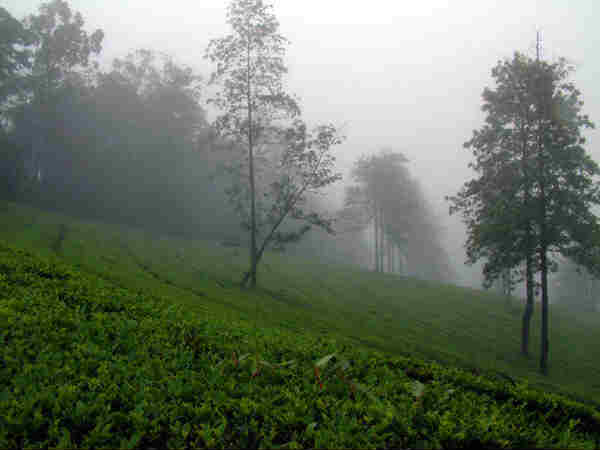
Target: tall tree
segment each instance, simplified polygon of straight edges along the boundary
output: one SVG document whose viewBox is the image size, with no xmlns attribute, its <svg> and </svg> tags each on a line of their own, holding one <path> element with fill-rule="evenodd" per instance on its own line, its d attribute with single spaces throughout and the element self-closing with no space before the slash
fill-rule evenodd
<svg viewBox="0 0 600 450">
<path fill-rule="evenodd" d="M 264 4 L 261 0 L 238 0 L 230 2 L 227 13 L 227 21 L 232 29 L 232 33 L 222 38 L 210 40 L 206 55 L 210 61 L 217 64 L 216 71 L 211 75 L 210 83 L 223 83 L 223 88 L 212 101 L 224 113 L 215 121 L 215 127 L 220 136 L 247 148 L 249 173 L 248 178 L 250 197 L 250 286 L 256 286 L 257 249 L 256 234 L 256 199 L 254 166 L 255 160 L 255 148 L 270 135 L 270 123 L 281 117 L 296 117 L 300 111 L 295 99 L 283 90 L 283 75 L 288 72 L 283 62 L 286 40 L 278 31 L 279 24 L 269 5 Z"/>
<path fill-rule="evenodd" d="M 554 264 L 551 255 L 560 254 L 574 259 L 591 270 L 596 270 L 598 219 L 590 212 L 590 206 L 600 201 L 598 189 L 592 178 L 599 173 L 598 167 L 585 152 L 581 129 L 592 125 L 587 116 L 581 114 L 580 93 L 567 78 L 571 70 L 563 59 L 551 64 L 516 53 L 512 60 L 500 61 L 492 72 L 497 89 L 485 89 L 483 94 L 486 123 L 464 146 L 474 151 L 475 161 L 469 165 L 478 173 L 478 178 L 468 181 L 456 196 L 447 198 L 452 202 L 451 212 L 461 212 L 468 228 L 467 253 L 470 263 L 485 257 L 484 275 L 488 283 L 525 263 L 528 300 L 523 319 L 522 352 L 527 353 L 528 326 L 533 310 L 533 273 L 540 271 L 542 298 L 542 338 L 540 366 L 543 373 L 547 372 L 548 348 L 548 272 Z"/>
<path fill-rule="evenodd" d="M 453 204 L 450 209 L 450 213 L 461 212 L 468 229 L 467 252 L 468 262 L 473 263 L 480 259 L 486 259 L 483 270 L 485 286 L 490 285 L 507 271 L 518 273 L 519 267 L 524 263 L 527 300 L 523 318 L 521 352 L 528 355 L 529 328 L 534 309 L 534 274 L 537 261 L 534 255 L 537 235 L 533 227 L 531 198 L 533 186 L 532 170 L 535 120 L 532 112 L 534 108 L 531 90 L 534 82 L 532 68 L 525 58 L 516 54 L 512 61 L 499 62 L 491 73 L 496 82 L 496 89 L 484 89 L 482 110 L 487 113 L 485 125 L 479 130 L 474 130 L 472 139 L 465 143 L 465 148 L 473 150 L 475 162 L 468 165 L 479 174 L 479 178 L 467 182 L 457 196 L 449 198 Z"/>
<path fill-rule="evenodd" d="M 549 347 L 548 324 L 549 307 L 548 274 L 552 264 L 551 255 L 558 254 L 574 258 L 597 273 L 596 261 L 591 261 L 580 255 L 589 254 L 590 250 L 596 248 L 597 236 L 600 230 L 598 219 L 591 211 L 591 207 L 600 203 L 600 188 L 593 178 L 600 174 L 600 168 L 585 151 L 582 129 L 594 126 L 587 116 L 581 113 L 583 102 L 580 98 L 581 93 L 568 78 L 573 69 L 562 59 L 555 63 L 534 61 L 537 77 L 534 91 L 536 120 L 536 146 L 534 171 L 535 221 L 539 231 L 539 254 L 541 278 L 542 322 L 540 367 L 543 373 L 547 373 Z"/>
<path fill-rule="evenodd" d="M 228 192 L 250 235 L 250 268 L 243 280 L 243 284 L 249 281 L 251 287 L 256 287 L 257 267 L 265 249 L 272 242 L 283 244 L 297 240 L 314 225 L 332 231 L 330 221 L 313 212 L 306 212 L 301 206 L 305 203 L 306 195 L 338 180 L 340 176 L 333 172 L 334 159 L 329 150 L 342 141 L 334 126 L 323 125 L 310 132 L 302 121 L 295 119 L 301 112 L 296 99 L 284 90 L 283 77 L 288 72 L 283 60 L 287 41 L 279 32 L 279 23 L 272 11 L 272 7 L 261 0 L 234 0 L 228 6 L 227 21 L 233 31 L 225 37 L 211 40 L 205 56 L 216 66 L 209 83 L 221 85 L 221 89 L 211 101 L 222 113 L 215 121 L 214 127 L 219 137 L 232 143 L 232 148 L 242 149 L 246 155 L 232 161 L 228 169 L 234 180 L 234 186 Z M 307 223 L 295 231 L 283 232 L 278 230 L 287 216 Z M 270 162 L 274 164 L 275 172 L 265 173 L 264 169 Z M 247 182 L 235 183 L 238 176 L 247 176 Z M 258 237 L 262 232 L 263 241 L 259 248 Z M 262 170 L 261 177 L 256 175 Z"/>
</svg>

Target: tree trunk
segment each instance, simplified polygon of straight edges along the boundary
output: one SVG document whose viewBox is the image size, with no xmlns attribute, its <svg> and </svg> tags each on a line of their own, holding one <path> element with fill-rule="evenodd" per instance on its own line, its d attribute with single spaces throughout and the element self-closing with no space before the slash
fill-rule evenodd
<svg viewBox="0 0 600 450">
<path fill-rule="evenodd" d="M 388 240 L 388 244 L 387 248 L 388 256 L 388 272 L 391 273 L 394 271 L 394 267 L 393 260 L 394 254 L 392 251 L 393 245 L 392 247 L 392 242 L 389 238 Z"/>
<path fill-rule="evenodd" d="M 250 165 L 249 163 L 251 199 L 251 241 L 250 262 L 251 266 L 250 271 L 250 287 L 253 288 L 256 286 L 256 275 L 257 271 L 256 256 L 256 227 L 255 204 L 255 187 L 254 178 L 253 155 L 252 146 L 250 145 L 249 149 Z"/>
<path fill-rule="evenodd" d="M 377 206 L 375 203 L 375 211 L 374 220 L 375 218 L 374 227 L 374 256 L 375 260 L 374 268 L 375 272 L 379 272 L 379 218 Z"/>
<path fill-rule="evenodd" d="M 402 252 L 398 249 L 398 273 L 403 276 L 406 274 L 406 262 L 404 258 L 404 253 Z"/>
<path fill-rule="evenodd" d="M 384 251 L 385 249 L 384 244 L 385 240 L 384 227 L 384 222 L 383 211 L 380 207 L 380 217 L 379 221 L 380 229 L 379 233 L 380 237 L 380 248 L 379 252 L 380 260 L 379 266 L 380 268 L 380 272 L 383 273 L 385 269 L 384 264 Z"/>
<path fill-rule="evenodd" d="M 502 288 L 503 294 L 505 297 L 506 307 L 510 309 L 511 297 L 511 273 L 510 269 L 505 269 L 502 276 Z"/>
<path fill-rule="evenodd" d="M 544 152 L 545 148 L 545 125 L 546 109 L 543 101 L 541 101 L 540 118 L 538 128 L 538 177 L 540 201 L 539 221 L 540 225 L 540 251 L 539 249 L 541 276 L 542 302 L 541 346 L 540 369 L 542 374 L 547 375 L 548 370 L 547 366 L 549 346 L 548 327 L 548 304 L 547 261 L 548 240 L 547 221 L 546 184 L 545 156 Z"/>
<path fill-rule="evenodd" d="M 526 356 L 529 356 L 529 344 L 530 324 L 534 309 L 534 294 L 532 262 L 531 254 L 528 254 L 526 258 L 526 290 L 527 296 L 525 309 L 523 317 L 522 328 L 522 332 L 521 353 Z"/>
<path fill-rule="evenodd" d="M 547 375 L 548 371 L 547 365 L 548 361 L 549 346 L 548 325 L 548 298 L 547 265 L 547 253 L 546 246 L 543 245 L 540 252 L 541 274 L 542 304 L 542 312 L 541 346 L 540 369 L 543 375 Z"/>
<path fill-rule="evenodd" d="M 251 232 L 250 255 L 250 270 L 249 275 L 251 288 L 256 288 L 257 266 L 256 256 L 257 251 L 256 240 L 256 222 L 255 199 L 255 182 L 254 171 L 253 148 L 252 105 L 251 96 L 250 67 L 250 44 L 248 44 L 247 55 L 247 69 L 248 73 L 247 78 L 247 87 L 248 127 L 248 142 L 249 164 L 249 179 L 251 199 L 251 209 L 250 213 L 251 217 Z"/>
<path fill-rule="evenodd" d="M 385 229 L 384 224 L 384 218 L 383 211 L 381 208 L 380 213 L 380 265 L 381 273 L 385 273 L 385 247 L 386 241 L 384 229 Z"/>
</svg>

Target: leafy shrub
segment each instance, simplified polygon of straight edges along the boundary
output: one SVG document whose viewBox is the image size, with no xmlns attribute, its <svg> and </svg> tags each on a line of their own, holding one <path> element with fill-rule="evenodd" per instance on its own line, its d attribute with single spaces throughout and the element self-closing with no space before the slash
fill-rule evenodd
<svg viewBox="0 0 600 450">
<path fill-rule="evenodd" d="M 51 259 L 44 259 L 0 243 L 0 448 L 58 447 L 181 448 L 185 447 L 238 448 L 376 448 L 517 447 L 592 448 L 598 443 L 600 426 L 598 410 L 566 399 L 530 389 L 527 385 L 489 378 L 414 358 L 392 357 L 311 335 L 267 328 L 256 331 L 245 322 L 228 322 L 196 317 L 158 297 L 135 293 Z"/>
</svg>

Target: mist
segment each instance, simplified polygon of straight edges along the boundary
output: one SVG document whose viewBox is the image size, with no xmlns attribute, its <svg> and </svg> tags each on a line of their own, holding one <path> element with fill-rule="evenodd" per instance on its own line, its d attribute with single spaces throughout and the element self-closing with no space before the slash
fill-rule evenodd
<svg viewBox="0 0 600 450">
<path fill-rule="evenodd" d="M 543 37 L 543 58 L 549 60 L 565 57 L 577 66 L 573 81 L 583 93 L 585 111 L 593 119 L 600 117 L 600 90 L 594 77 L 600 68 L 592 46 L 600 40 L 593 1 L 562 2 L 558 1 L 455 2 L 433 1 L 410 3 L 386 1 L 342 4 L 331 2 L 281 0 L 273 3 L 282 34 L 290 40 L 285 61 L 289 69 L 286 88 L 299 97 L 304 115 L 310 123 L 327 122 L 336 123 L 347 137 L 335 152 L 343 181 L 327 190 L 327 195 L 319 200 L 321 210 L 335 212 L 343 206 L 345 188 L 352 183 L 350 172 L 354 163 L 361 155 L 373 154 L 386 146 L 408 157 L 407 168 L 419 184 L 439 234 L 439 240 L 455 271 L 454 283 L 475 287 L 481 287 L 481 266 L 464 266 L 465 229 L 458 216 L 449 216 L 445 195 L 454 195 L 472 174 L 468 166 L 472 156 L 462 145 L 482 123 L 481 93 L 491 82 L 490 70 L 498 60 L 509 57 L 517 50 L 530 55 L 535 54 L 535 34 L 540 29 Z M 226 34 L 225 2 L 213 0 L 196 3 L 182 1 L 160 2 L 133 0 L 129 2 L 74 0 L 68 4 L 83 15 L 86 30 L 102 29 L 105 35 L 102 51 L 98 58 L 101 70 L 109 71 L 113 60 L 141 48 L 167 53 L 178 64 L 191 67 L 205 82 L 213 68 L 203 57 L 209 40 Z M 190 182 L 183 188 L 190 196 L 179 200 L 180 217 L 172 219 L 172 226 L 164 225 L 163 231 L 176 232 L 188 221 L 187 234 L 221 232 L 220 239 L 239 232 L 234 216 L 221 193 L 225 184 L 209 178 L 219 164 L 205 164 L 206 160 L 191 152 L 181 170 L 195 170 L 204 181 L 198 181 L 190 172 L 183 178 Z M 31 0 L 7 0 L 3 4 L 17 20 L 36 12 L 40 2 Z M 369 230 L 364 230 L 355 250 L 340 248 L 332 259 L 343 259 L 348 252 L 360 253 L 368 247 Z M 209 124 L 216 112 L 204 103 L 212 90 L 203 83 L 199 102 Z M 600 160 L 600 150 L 595 149 L 596 131 L 588 131 L 587 149 L 595 160 Z M 219 203 L 223 205 L 222 218 L 229 225 L 227 233 L 211 213 Z M 148 224 L 151 213 L 147 212 L 145 218 L 121 218 L 137 225 Z M 209 187 L 214 194 L 209 206 L 203 202 Z M 343 247 L 345 237 L 339 236 L 332 241 Z M 213 217 L 212 226 L 206 225 L 206 217 Z"/>
</svg>

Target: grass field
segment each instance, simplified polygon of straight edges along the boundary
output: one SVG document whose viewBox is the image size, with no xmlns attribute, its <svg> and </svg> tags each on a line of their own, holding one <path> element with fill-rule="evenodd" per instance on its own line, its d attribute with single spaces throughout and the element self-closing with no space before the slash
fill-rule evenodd
<svg viewBox="0 0 600 450">
<path fill-rule="evenodd" d="M 528 360 L 518 354 L 522 307 L 515 302 L 509 306 L 504 299 L 487 292 L 390 275 L 370 273 L 350 266 L 324 265 L 312 260 L 288 259 L 285 254 L 275 253 L 267 254 L 259 272 L 259 288 L 254 292 L 239 289 L 237 285 L 248 262 L 245 249 L 222 247 L 213 242 L 189 241 L 173 237 L 160 237 L 120 226 L 88 222 L 11 203 L 0 205 L 0 239 L 43 255 L 55 255 L 78 268 L 129 289 L 159 295 L 186 309 L 191 314 L 228 320 L 245 320 L 251 323 L 330 336 L 394 355 L 418 356 L 483 372 L 499 372 L 514 377 L 527 379 L 530 384 L 545 390 L 567 394 L 582 401 L 600 403 L 600 328 L 595 317 L 575 316 L 552 305 L 550 317 L 550 355 L 549 376 L 538 374 L 539 314 L 534 315 L 531 343 L 533 356 Z"/>
</svg>

